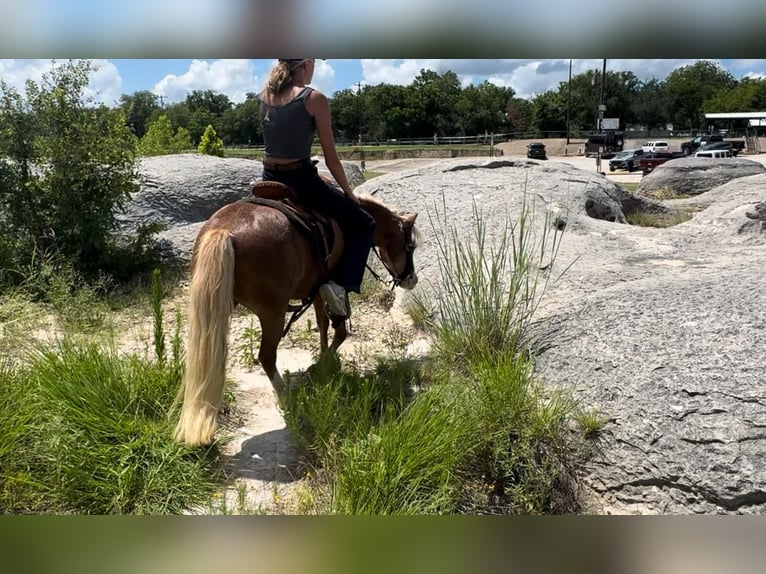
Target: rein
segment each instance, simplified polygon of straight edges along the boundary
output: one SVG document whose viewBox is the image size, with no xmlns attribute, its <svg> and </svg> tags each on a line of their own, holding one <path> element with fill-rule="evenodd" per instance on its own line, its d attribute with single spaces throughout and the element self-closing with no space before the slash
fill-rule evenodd
<svg viewBox="0 0 766 574">
<path fill-rule="evenodd" d="M 412 228 L 408 227 L 405 231 L 405 248 L 406 260 L 404 270 L 397 276 L 384 260 L 376 246 L 371 247 L 373 252 L 391 276 L 391 280 L 386 281 L 376 272 L 370 266 L 368 262 L 365 267 L 375 279 L 380 282 L 391 286 L 392 291 L 410 276 L 414 271 L 414 262 L 413 257 L 415 246 L 412 236 Z M 294 306 L 289 306 L 288 310 L 293 313 L 286 325 L 283 332 L 282 337 L 286 336 L 290 328 L 298 318 L 303 315 L 308 308 L 312 305 L 314 299 L 317 295 L 319 289 L 316 289 L 306 298 L 302 300 L 300 305 Z"/>
<path fill-rule="evenodd" d="M 408 228 L 405 232 L 405 247 L 406 261 L 405 266 L 401 274 L 396 275 L 383 259 L 379 252 L 377 247 L 373 246 L 372 251 L 390 274 L 392 279 L 388 281 L 385 280 L 371 268 L 369 264 L 365 265 L 367 269 L 376 280 L 387 285 L 391 284 L 391 290 L 398 286 L 414 272 L 414 266 L 413 255 L 415 247 L 412 237 L 412 229 Z"/>
</svg>

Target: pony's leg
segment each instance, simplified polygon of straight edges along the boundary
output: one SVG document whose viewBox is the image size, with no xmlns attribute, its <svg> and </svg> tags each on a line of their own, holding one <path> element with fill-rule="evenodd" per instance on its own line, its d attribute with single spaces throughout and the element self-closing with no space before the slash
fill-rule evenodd
<svg viewBox="0 0 766 574">
<path fill-rule="evenodd" d="M 280 309 L 275 311 L 273 310 L 263 313 L 259 316 L 260 320 L 262 333 L 258 358 L 261 365 L 269 378 L 281 404 L 283 404 L 285 398 L 286 386 L 276 366 L 277 353 L 277 349 L 281 339 L 285 324 L 285 310 Z"/>
<path fill-rule="evenodd" d="M 326 313 L 325 304 L 320 297 L 316 297 L 314 301 L 314 307 L 318 330 L 320 337 L 320 356 L 325 354 L 328 349 L 328 340 L 329 318 Z"/>
<path fill-rule="evenodd" d="M 342 343 L 343 343 L 347 336 L 346 319 L 333 318 L 332 323 L 334 331 L 333 339 L 329 351 L 333 354 L 335 354 Z"/>
</svg>

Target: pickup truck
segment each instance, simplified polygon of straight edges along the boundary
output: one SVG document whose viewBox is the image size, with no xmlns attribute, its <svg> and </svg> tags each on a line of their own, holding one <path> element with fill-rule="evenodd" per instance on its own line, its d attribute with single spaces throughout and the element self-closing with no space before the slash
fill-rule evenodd
<svg viewBox="0 0 766 574">
<path fill-rule="evenodd" d="M 684 157 L 684 152 L 657 152 L 655 153 L 650 153 L 646 154 L 638 160 L 638 165 L 644 175 L 651 173 L 656 167 L 672 159 Z"/>
<path fill-rule="evenodd" d="M 684 156 L 688 156 L 693 155 L 699 148 L 712 143 L 721 142 L 725 142 L 731 144 L 731 150 L 733 155 L 735 156 L 746 147 L 743 139 L 725 139 L 721 134 L 708 134 L 698 136 L 689 141 L 683 142 L 681 145 L 681 150 Z"/>
</svg>

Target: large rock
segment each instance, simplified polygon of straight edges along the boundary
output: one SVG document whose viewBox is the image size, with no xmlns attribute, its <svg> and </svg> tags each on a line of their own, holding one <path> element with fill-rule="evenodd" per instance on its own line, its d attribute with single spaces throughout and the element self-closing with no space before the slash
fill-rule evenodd
<svg viewBox="0 0 766 574">
<path fill-rule="evenodd" d="M 766 173 L 737 179 L 700 195 L 683 200 L 675 200 L 671 203 L 677 208 L 691 207 L 695 209 L 703 209 L 689 222 L 684 224 L 684 228 L 693 229 L 699 234 L 716 237 L 725 244 L 738 244 L 761 245 L 766 244 Z"/>
<path fill-rule="evenodd" d="M 217 210 L 227 204 L 249 196 L 252 181 L 260 179 L 263 167 L 260 161 L 237 158 L 222 158 L 199 154 L 178 154 L 143 158 L 139 163 L 140 189 L 133 196 L 123 212 L 117 217 L 124 232 L 131 233 L 139 223 L 152 221 L 162 223 L 165 229 L 158 234 L 158 248 L 170 259 L 175 259 L 182 263 L 189 261 L 195 238 L 201 226 Z M 351 163 L 343 163 L 347 178 L 352 186 L 358 185 L 365 180 L 359 167 Z M 321 173 L 333 179 L 320 157 L 317 168 Z"/>
<path fill-rule="evenodd" d="M 537 314 L 551 326 L 550 347 L 536 359 L 536 373 L 546 385 L 571 391 L 585 409 L 595 409 L 609 418 L 596 457 L 588 464 L 586 481 L 592 495 L 594 513 L 686 514 L 759 513 L 766 511 L 766 402 L 763 375 L 763 349 L 766 344 L 766 254 L 758 243 L 763 236 L 766 175 L 744 177 L 684 202 L 705 208 L 688 221 L 667 230 L 620 224 L 631 205 L 654 210 L 600 176 L 554 162 L 445 160 L 422 168 L 369 180 L 359 191 L 373 192 L 387 204 L 418 211 L 422 237 L 414 256 L 421 289 L 440 284 L 438 238 L 448 226 L 467 244 L 475 233 L 472 202 L 484 213 L 488 242 L 505 223 L 517 224 L 523 205 L 539 207 L 542 218 L 555 204 L 566 222 L 554 268 L 567 269 L 560 279 L 554 269 Z"/>
<path fill-rule="evenodd" d="M 705 192 L 736 179 L 766 172 L 766 168 L 760 163 L 742 158 L 722 158 L 718 159 L 689 157 L 672 160 L 660 165 L 648 175 L 642 178 L 637 189 L 637 194 L 648 195 L 659 190 L 668 190 L 677 195 L 697 195 Z"/>
</svg>

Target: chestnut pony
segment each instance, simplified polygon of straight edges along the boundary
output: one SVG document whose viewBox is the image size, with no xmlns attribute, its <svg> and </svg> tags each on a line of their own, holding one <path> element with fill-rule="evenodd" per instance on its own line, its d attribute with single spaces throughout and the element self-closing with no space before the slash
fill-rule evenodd
<svg viewBox="0 0 766 574">
<path fill-rule="evenodd" d="M 311 304 L 309 298 L 326 278 L 315 244 L 278 209 L 243 199 L 222 207 L 207 220 L 196 238 L 192 258 L 185 373 L 179 397 L 183 402 L 174 438 L 191 446 L 210 444 L 213 440 L 217 415 L 223 394 L 230 317 L 236 304 L 241 304 L 258 316 L 262 328 L 258 358 L 280 401 L 284 399 L 286 387 L 277 369 L 277 348 L 282 338 L 291 301 L 301 300 Z M 409 290 L 417 284 L 413 258 L 416 214 L 394 212 L 372 197 L 359 195 L 360 205 L 375 219 L 376 227 L 373 242 L 383 263 L 393 278 L 393 284 Z M 328 349 L 328 330 L 330 319 L 320 297 L 313 299 L 322 353 L 336 351 L 347 335 L 345 319 L 333 318 L 334 334 L 332 344 Z M 337 262 L 338 250 L 334 250 L 328 265 L 329 270 Z"/>
</svg>

